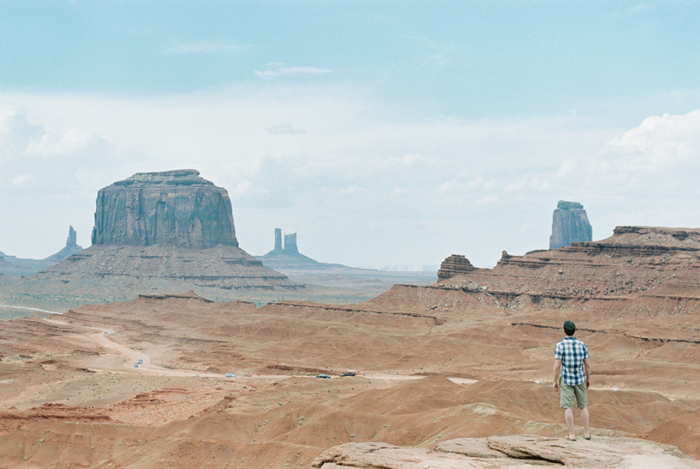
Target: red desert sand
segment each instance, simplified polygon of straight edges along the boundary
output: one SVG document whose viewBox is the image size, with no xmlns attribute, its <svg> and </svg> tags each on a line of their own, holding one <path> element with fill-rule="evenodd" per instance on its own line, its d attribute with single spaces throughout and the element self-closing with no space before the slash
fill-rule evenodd
<svg viewBox="0 0 700 469">
<path fill-rule="evenodd" d="M 569 318 L 579 326 L 576 336 L 587 343 L 591 353 L 592 381 L 589 397 L 593 441 L 610 442 L 608 449 L 630 437 L 676 446 L 686 455 L 700 460 L 700 293 L 698 232 L 650 228 L 647 233 L 620 233 L 609 240 L 502 260 L 493 270 L 479 269 L 426 286 L 396 286 L 383 295 L 361 304 L 340 306 L 302 302 L 279 302 L 260 307 L 248 302 L 211 302 L 192 293 L 164 296 L 142 296 L 130 302 L 84 306 L 49 319 L 25 318 L 0 323 L 0 467 L 52 468 L 256 468 L 311 467 L 343 467 L 342 450 L 358 458 L 381 447 L 384 454 L 396 447 L 435 456 L 441 444 L 453 449 L 461 444 L 511 448 L 524 441 L 545 451 L 552 440 L 560 445 L 568 431 L 551 382 L 554 345 L 563 337 L 562 323 Z M 578 418 L 579 446 L 549 463 L 577 467 L 573 460 L 586 455 Z M 392 463 L 354 467 L 420 467 L 398 464 L 407 452 Z M 697 467 L 694 459 L 683 459 L 685 467 Z M 339 376 L 350 369 L 355 376 Z"/>
</svg>

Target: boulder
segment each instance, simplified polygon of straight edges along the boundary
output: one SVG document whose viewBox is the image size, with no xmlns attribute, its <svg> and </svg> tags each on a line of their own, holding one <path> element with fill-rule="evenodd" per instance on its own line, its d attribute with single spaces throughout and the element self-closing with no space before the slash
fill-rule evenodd
<svg viewBox="0 0 700 469">
<path fill-rule="evenodd" d="M 122 181 L 116 182 L 98 192 L 92 240 L 92 245 L 120 245 L 145 246 L 164 244 L 191 249 L 205 249 L 221 244 L 238 247 L 235 231 L 231 204 L 227 191 L 200 177 L 197 170 L 175 170 L 155 173 L 138 173 Z"/>
<path fill-rule="evenodd" d="M 562 247 L 569 246 L 574 242 L 586 242 L 592 240 L 592 229 L 585 211 L 582 204 L 575 202 L 559 201 L 553 215 L 552 233 L 550 237 L 550 249 L 557 249 Z"/>
</svg>

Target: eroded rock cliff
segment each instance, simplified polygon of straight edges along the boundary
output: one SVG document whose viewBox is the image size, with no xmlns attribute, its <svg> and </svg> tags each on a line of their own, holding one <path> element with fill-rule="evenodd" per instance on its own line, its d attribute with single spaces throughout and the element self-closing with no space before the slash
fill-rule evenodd
<svg viewBox="0 0 700 469">
<path fill-rule="evenodd" d="M 659 303 L 680 304 L 690 297 L 694 303 L 700 288 L 697 272 L 700 267 L 700 229 L 686 229 L 622 226 L 615 229 L 612 237 L 600 241 L 580 242 L 556 250 L 534 251 L 523 256 L 504 255 L 493 269 L 479 269 L 460 273 L 448 279 L 439 279 L 439 288 L 456 288 L 466 291 L 488 291 L 488 296 L 506 309 L 521 309 L 528 305 L 540 308 L 599 300 L 609 304 L 613 300 L 645 297 L 645 302 L 655 301 Z"/>
</svg>

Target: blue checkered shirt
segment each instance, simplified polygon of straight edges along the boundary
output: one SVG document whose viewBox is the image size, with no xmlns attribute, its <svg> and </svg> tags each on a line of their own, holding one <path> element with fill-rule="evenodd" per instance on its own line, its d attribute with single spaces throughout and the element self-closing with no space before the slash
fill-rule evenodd
<svg viewBox="0 0 700 469">
<path fill-rule="evenodd" d="M 562 381 L 566 384 L 574 386 L 585 383 L 586 379 L 583 361 L 589 358 L 588 350 L 585 343 L 573 337 L 566 337 L 555 346 L 555 359 L 560 359 L 562 363 L 562 369 L 561 373 Z"/>
</svg>

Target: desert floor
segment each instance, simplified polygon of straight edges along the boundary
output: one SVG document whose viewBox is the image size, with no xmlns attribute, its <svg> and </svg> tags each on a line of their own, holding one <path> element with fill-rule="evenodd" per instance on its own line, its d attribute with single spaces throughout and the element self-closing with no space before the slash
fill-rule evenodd
<svg viewBox="0 0 700 469">
<path fill-rule="evenodd" d="M 687 454 L 700 459 L 700 347 L 692 314 L 643 314 L 631 307 L 623 315 L 594 304 L 554 308 L 502 308 L 483 295 L 440 288 L 399 286 L 368 302 L 344 306 L 288 301 L 257 307 L 251 302 L 213 302 L 191 294 L 143 297 L 127 302 L 87 306 L 48 318 L 24 318 L 0 323 L 0 467 L 190 468 L 195 467 L 307 467 L 322 450 L 344 442 L 380 441 L 403 446 L 432 447 L 438 442 L 454 438 L 520 434 L 565 437 L 564 417 L 551 383 L 554 344 L 562 338 L 561 323 L 572 318 L 579 326 L 578 337 L 589 345 L 593 370 L 589 406 L 594 436 L 635 436 L 676 445 Z M 339 377 L 346 370 L 356 370 L 356 376 Z"/>
</svg>

